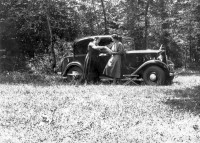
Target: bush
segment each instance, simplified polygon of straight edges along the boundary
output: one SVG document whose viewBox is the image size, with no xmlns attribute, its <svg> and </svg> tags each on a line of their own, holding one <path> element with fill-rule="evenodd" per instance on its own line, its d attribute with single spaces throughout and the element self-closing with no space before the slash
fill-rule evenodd
<svg viewBox="0 0 200 143">
<path fill-rule="evenodd" d="M 24 57 L 16 56 L 7 56 L 5 57 L 0 59 L 0 71 L 1 73 L 7 71 L 23 71 L 28 69 L 27 65 L 26 60 Z"/>
<path fill-rule="evenodd" d="M 37 74 L 52 74 L 53 72 L 51 68 L 51 60 L 49 55 L 47 54 L 43 54 L 45 55 L 36 55 L 35 58 L 31 59 L 29 62 L 28 66 L 30 67 L 31 71 L 32 71 Z"/>
<path fill-rule="evenodd" d="M 200 67 L 199 63 L 188 63 L 187 67 L 192 70 L 199 70 L 200 72 Z"/>
<path fill-rule="evenodd" d="M 64 55 L 70 55 L 72 50 L 72 44 L 71 42 L 67 42 L 63 39 L 60 39 L 58 36 L 54 45 L 54 49 L 56 61 L 56 68 L 55 66 L 53 70 L 51 65 L 52 61 L 52 57 L 50 57 L 50 53 L 42 54 L 35 55 L 29 62 L 29 66 L 33 72 L 34 71 L 35 73 L 46 74 L 53 74 L 55 70 L 59 69 L 59 67 L 61 63 L 61 61 Z"/>
</svg>

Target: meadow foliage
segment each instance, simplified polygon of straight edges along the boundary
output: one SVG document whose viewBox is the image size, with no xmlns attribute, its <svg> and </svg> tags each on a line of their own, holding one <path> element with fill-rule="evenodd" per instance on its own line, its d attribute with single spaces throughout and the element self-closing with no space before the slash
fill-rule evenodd
<svg viewBox="0 0 200 143">
<path fill-rule="evenodd" d="M 199 73 L 182 73 L 174 79 L 173 85 L 167 86 L 142 86 L 106 85 L 102 84 L 96 85 L 70 85 L 64 82 L 57 77 L 39 76 L 21 75 L 18 73 L 7 75 L 1 75 L 0 92 L 0 142 L 3 143 L 59 143 L 84 143 L 102 142 L 113 143 L 118 142 L 122 143 L 133 142 L 143 143 L 150 142 L 191 142 L 196 143 L 200 141 L 200 121 L 199 117 L 200 107 L 200 78 Z M 28 82 L 23 81 L 23 76 Z"/>
</svg>

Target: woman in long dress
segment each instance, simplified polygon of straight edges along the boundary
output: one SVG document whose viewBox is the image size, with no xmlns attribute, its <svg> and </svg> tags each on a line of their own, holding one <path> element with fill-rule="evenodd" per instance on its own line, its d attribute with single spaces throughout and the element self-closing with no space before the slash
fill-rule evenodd
<svg viewBox="0 0 200 143">
<path fill-rule="evenodd" d="M 105 46 L 98 46 L 98 44 L 100 40 L 100 38 L 99 37 L 95 37 L 92 42 L 89 43 L 88 47 L 88 51 L 85 59 L 84 66 L 83 77 L 84 81 L 86 81 L 88 83 L 95 83 L 99 81 L 99 74 L 100 76 L 99 69 L 99 58 L 100 50 L 106 48 Z"/>
<path fill-rule="evenodd" d="M 107 63 L 103 72 L 103 74 L 113 78 L 113 84 L 116 84 L 116 80 L 120 78 L 121 78 L 121 65 L 122 67 L 121 57 L 124 52 L 124 47 L 122 43 L 120 41 L 120 37 L 115 34 L 113 35 L 112 36 L 112 37 L 114 41 L 114 42 L 111 49 L 112 51 L 112 55 L 110 59 L 108 61 L 108 63 Z"/>
</svg>

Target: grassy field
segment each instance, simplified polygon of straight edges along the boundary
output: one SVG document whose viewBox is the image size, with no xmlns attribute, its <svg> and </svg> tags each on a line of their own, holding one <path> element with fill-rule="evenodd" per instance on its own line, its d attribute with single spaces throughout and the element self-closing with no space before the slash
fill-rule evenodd
<svg viewBox="0 0 200 143">
<path fill-rule="evenodd" d="M 174 80 L 174 83 L 169 86 L 147 86 L 99 85 L 67 85 L 61 82 L 57 82 L 51 77 L 43 77 L 43 80 L 37 77 L 17 75 L 1 75 L 0 92 L 0 143 L 98 143 L 161 143 L 165 142 L 169 143 L 173 142 L 176 143 L 181 142 L 196 143 L 200 143 L 200 74 L 196 73 L 178 75 Z M 27 77 L 32 80 L 27 81 Z"/>
</svg>

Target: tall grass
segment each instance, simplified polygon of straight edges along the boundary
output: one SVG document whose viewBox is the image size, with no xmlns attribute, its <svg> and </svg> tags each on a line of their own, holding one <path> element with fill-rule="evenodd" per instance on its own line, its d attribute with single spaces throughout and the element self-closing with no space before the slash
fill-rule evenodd
<svg viewBox="0 0 200 143">
<path fill-rule="evenodd" d="M 37 143 L 41 142 L 50 143 L 92 143 L 96 142 L 125 143 L 134 142 L 132 143 L 167 142 L 190 142 L 194 143 L 200 142 L 200 121 L 199 117 L 200 105 L 200 76 L 197 74 L 186 74 L 176 77 L 172 85 L 168 86 L 144 86 L 102 85 L 68 85 L 58 80 L 46 78 L 40 82 L 42 84 L 37 84 L 37 79 L 33 82 L 16 82 L 12 84 L 4 79 L 0 86 L 0 142 L 4 143 Z M 49 84 L 43 81 L 49 81 Z"/>
</svg>

